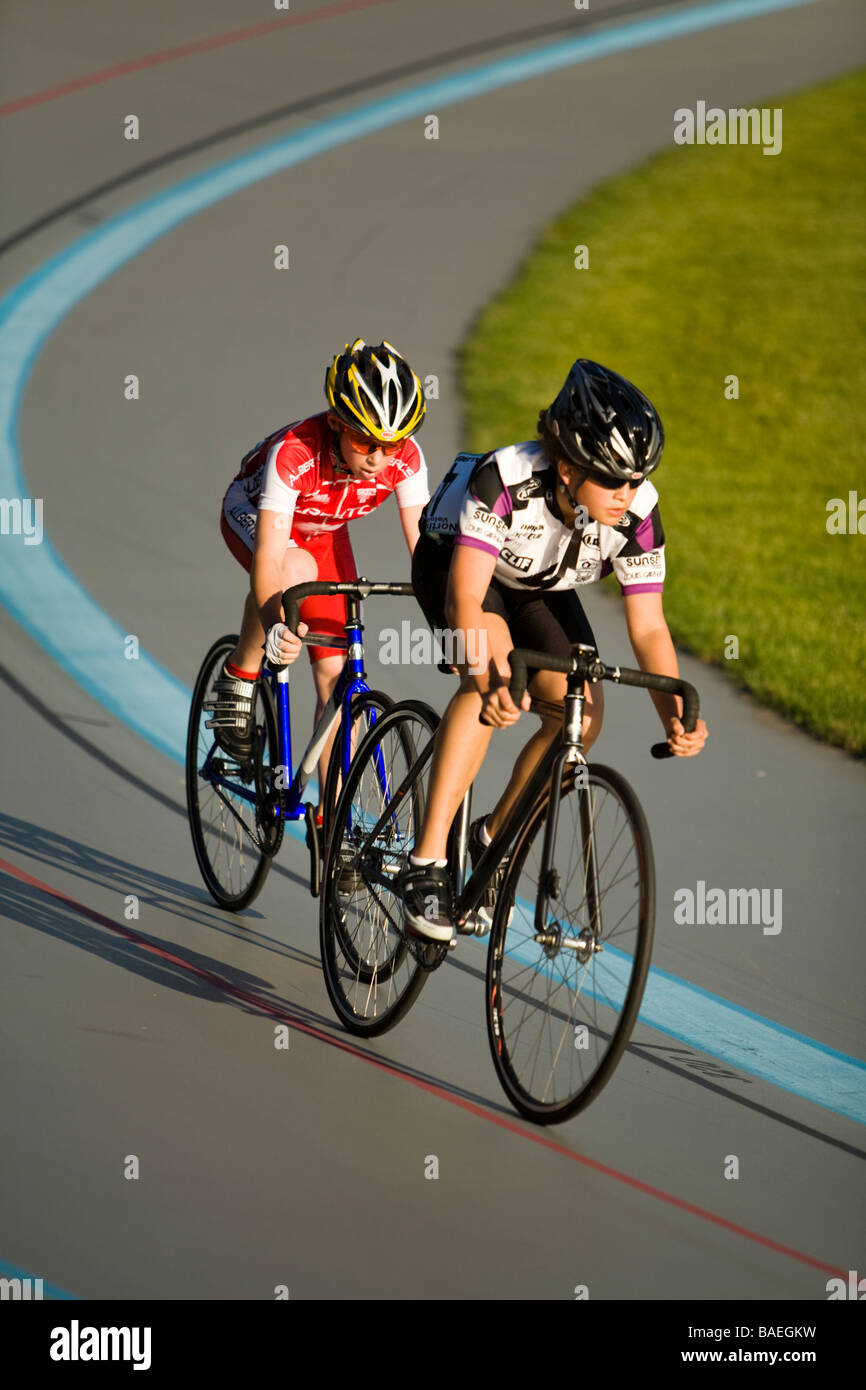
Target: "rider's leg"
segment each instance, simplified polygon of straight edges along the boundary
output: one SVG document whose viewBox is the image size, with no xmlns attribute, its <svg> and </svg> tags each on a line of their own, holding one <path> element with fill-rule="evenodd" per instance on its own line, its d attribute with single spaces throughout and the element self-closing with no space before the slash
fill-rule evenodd
<svg viewBox="0 0 866 1390">
<path fill-rule="evenodd" d="M 485 756 L 493 728 L 480 723 L 482 697 L 489 689 L 492 681 L 499 683 L 497 668 L 506 666 L 508 653 L 514 645 L 508 626 L 498 614 L 485 612 L 483 616 L 485 625 L 480 634 L 482 643 L 486 640 L 486 663 L 483 670 L 473 672 L 467 665 L 460 666 L 461 686 L 447 708 L 438 729 L 431 770 L 423 832 L 415 847 L 413 858 L 435 860 L 446 859 L 448 834 L 455 815 Z"/>
<path fill-rule="evenodd" d="M 508 620 L 516 646 L 534 648 L 568 657 L 575 643 L 596 647 L 591 625 L 574 590 L 518 598 Z M 562 718 L 555 714 L 542 718 L 541 725 L 518 756 L 509 783 L 494 810 L 487 818 L 484 829 L 489 836 L 497 834 L 545 753 L 562 728 Z M 584 751 L 590 748 L 600 733 L 603 713 L 603 699 L 601 685 L 584 685 L 585 704 L 582 728 Z M 533 697 L 548 704 L 561 705 L 566 695 L 567 682 L 565 675 L 539 669 L 531 678 L 529 688 Z"/>
<path fill-rule="evenodd" d="M 518 756 L 512 775 L 501 798 L 486 820 L 484 829 L 492 838 L 502 827 L 507 816 L 547 750 L 550 743 L 562 730 L 562 718 L 545 718 L 536 732 Z M 600 732 L 603 709 L 603 695 L 599 686 L 586 685 L 583 725 L 583 753 L 591 747 Z M 540 672 L 530 684 L 532 694 L 541 700 L 558 703 L 564 698 L 566 686 L 565 678 L 549 672 Z"/>
</svg>

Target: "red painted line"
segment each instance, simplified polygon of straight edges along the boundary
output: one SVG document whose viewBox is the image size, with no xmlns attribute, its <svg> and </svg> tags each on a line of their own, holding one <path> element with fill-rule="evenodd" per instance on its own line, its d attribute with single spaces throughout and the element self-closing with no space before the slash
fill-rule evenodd
<svg viewBox="0 0 866 1390">
<path fill-rule="evenodd" d="M 205 39 L 193 41 L 119 64 L 7 103 L 0 107 L 0 117 L 53 100 L 94 85 L 165 63 L 285 29 L 378 5 L 395 2 L 392 0 L 342 0 L 321 9 L 272 20 Z"/>
<path fill-rule="evenodd" d="M 284 1009 L 238 987 L 214 973 L 173 954 L 0 858 L 0 869 L 23 882 L 61 901 L 79 913 L 141 947 L 152 954 L 177 966 L 227 993 L 281 1020 L 293 1028 L 373 1066 L 508 1132 L 528 1140 L 588 1169 L 785 1256 L 837 1277 L 847 1279 L 847 1272 L 675 1196 L 558 1143 L 538 1129 L 528 1129 L 519 1123 L 505 1118 L 434 1083 L 412 1076 L 397 1065 L 375 1057 L 348 1041 L 331 1035 L 293 1016 Z"/>
</svg>

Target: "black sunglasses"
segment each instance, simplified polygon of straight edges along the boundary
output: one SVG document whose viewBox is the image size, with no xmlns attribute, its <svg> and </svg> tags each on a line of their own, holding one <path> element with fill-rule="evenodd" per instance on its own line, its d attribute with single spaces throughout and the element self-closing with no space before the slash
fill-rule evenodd
<svg viewBox="0 0 866 1390">
<path fill-rule="evenodd" d="M 615 491 L 619 489 L 626 482 L 631 490 L 636 490 L 644 480 L 643 477 L 636 479 L 616 479 L 603 475 L 588 473 L 586 476 L 588 480 L 600 486 L 606 490 Z"/>
</svg>

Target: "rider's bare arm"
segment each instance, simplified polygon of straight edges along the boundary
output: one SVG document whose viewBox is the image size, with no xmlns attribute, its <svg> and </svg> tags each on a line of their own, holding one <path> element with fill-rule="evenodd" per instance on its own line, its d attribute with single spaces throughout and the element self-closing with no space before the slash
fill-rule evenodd
<svg viewBox="0 0 866 1390">
<path fill-rule="evenodd" d="M 680 676 L 675 648 L 664 616 L 661 592 L 629 594 L 626 590 L 623 597 L 628 634 L 640 669 L 675 677 Z M 700 719 L 693 733 L 686 735 L 679 717 L 681 701 L 677 697 L 652 690 L 650 694 L 665 729 L 671 751 L 677 756 L 693 756 L 701 750 L 707 738 L 707 725 Z"/>
<path fill-rule="evenodd" d="M 497 556 L 485 549 L 456 544 L 450 569 L 445 605 L 446 619 L 453 630 L 464 634 L 465 651 L 486 652 L 488 658 L 483 670 L 472 673 L 482 696 L 482 722 L 503 728 L 519 719 L 520 710 L 512 701 L 508 692 L 508 682 L 511 674 L 507 659 L 507 650 L 499 649 L 502 644 L 491 638 L 490 625 L 482 607 L 493 575 Z M 522 706 L 525 710 L 529 707 L 529 698 L 526 694 Z"/>
<path fill-rule="evenodd" d="M 419 523 L 424 504 L 399 508 L 399 514 L 402 528 L 410 554 L 413 554 L 419 537 Z"/>
</svg>

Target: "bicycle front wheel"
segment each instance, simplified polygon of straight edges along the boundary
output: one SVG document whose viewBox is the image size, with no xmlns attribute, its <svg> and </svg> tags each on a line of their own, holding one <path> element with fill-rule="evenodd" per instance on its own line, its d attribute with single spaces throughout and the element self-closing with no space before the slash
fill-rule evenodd
<svg viewBox="0 0 866 1390">
<path fill-rule="evenodd" d="M 204 659 L 194 690 L 188 726 L 186 758 L 186 786 L 189 821 L 196 857 L 207 888 L 219 906 L 236 912 L 249 905 L 259 893 L 283 834 L 283 822 L 278 809 L 278 792 L 273 792 L 278 745 L 275 713 L 270 688 L 260 681 L 256 688 L 254 711 L 257 756 L 246 765 L 239 764 L 216 745 L 213 732 L 205 726 L 210 714 L 203 707 L 211 692 L 213 682 L 238 640 L 230 635 L 216 641 Z"/>
<path fill-rule="evenodd" d="M 363 738 L 372 726 L 395 702 L 392 697 L 381 691 L 367 690 L 356 695 L 352 700 L 350 714 L 351 723 L 349 733 L 351 756 L 355 754 Z M 328 763 L 323 800 L 323 837 L 325 848 L 329 842 L 337 800 L 342 782 L 342 751 L 343 731 L 339 728 Z"/>
<path fill-rule="evenodd" d="M 633 789 L 619 773 L 602 765 L 567 767 L 563 780 L 551 869 L 543 874 L 542 859 L 550 796 L 540 800 L 516 843 L 495 910 L 487 963 L 487 1015 L 489 1040 L 498 1077 L 513 1106 L 526 1117 L 540 1124 L 561 1123 L 584 1109 L 605 1086 L 625 1048 L 637 1017 L 650 963 L 654 921 L 655 883 L 654 864 L 647 822 Z"/>
<path fill-rule="evenodd" d="M 320 907 L 320 938 L 324 977 L 330 1000 L 343 1026 L 352 1033 L 368 1036 L 384 1033 L 402 1018 L 417 997 L 433 964 L 439 963 L 441 947 L 410 947 L 403 931 L 401 902 L 392 885 L 405 866 L 423 819 L 428 767 L 410 777 L 419 753 L 437 728 L 438 715 L 422 702 L 405 701 L 381 715 L 358 747 L 336 807 L 326 860 Z M 387 810 L 383 824 L 370 844 L 366 841 Z M 410 783 L 398 805 L 396 795 L 407 777 Z"/>
</svg>

